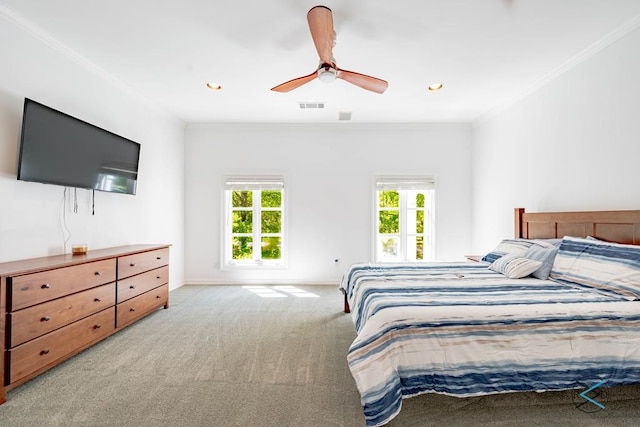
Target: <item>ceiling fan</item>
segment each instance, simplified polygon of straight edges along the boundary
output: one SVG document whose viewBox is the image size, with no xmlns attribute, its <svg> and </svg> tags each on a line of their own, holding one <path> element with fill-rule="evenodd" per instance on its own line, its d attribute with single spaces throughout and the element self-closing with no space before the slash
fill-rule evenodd
<svg viewBox="0 0 640 427">
<path fill-rule="evenodd" d="M 388 88 L 388 82 L 374 77 L 338 68 L 332 54 L 332 50 L 335 43 L 335 33 L 333 25 L 332 10 L 325 6 L 315 6 L 308 11 L 307 18 L 311 35 L 320 59 L 320 63 L 317 69 L 309 75 L 293 79 L 272 88 L 271 90 L 278 92 L 288 92 L 301 86 L 311 81 L 317 77 L 322 81 L 327 82 L 333 81 L 337 78 L 343 80 L 367 90 L 378 93 L 382 93 Z"/>
</svg>

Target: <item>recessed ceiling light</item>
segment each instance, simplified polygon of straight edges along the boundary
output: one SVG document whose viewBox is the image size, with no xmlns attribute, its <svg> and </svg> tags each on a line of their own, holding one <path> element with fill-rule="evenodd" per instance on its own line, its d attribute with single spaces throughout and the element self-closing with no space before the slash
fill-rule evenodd
<svg viewBox="0 0 640 427">
<path fill-rule="evenodd" d="M 436 91 L 442 89 L 443 85 L 444 84 L 437 82 L 439 83 L 433 83 L 428 86 L 428 89 L 431 91 Z"/>
<path fill-rule="evenodd" d="M 206 83 L 207 88 L 214 90 L 221 90 L 221 85 L 217 83 L 211 82 L 207 82 L 209 83 Z"/>
</svg>

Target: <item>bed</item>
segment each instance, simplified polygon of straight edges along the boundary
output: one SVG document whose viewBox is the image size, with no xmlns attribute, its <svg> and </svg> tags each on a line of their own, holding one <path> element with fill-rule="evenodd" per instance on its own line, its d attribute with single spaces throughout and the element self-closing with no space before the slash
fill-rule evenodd
<svg viewBox="0 0 640 427">
<path fill-rule="evenodd" d="M 403 399 L 426 393 L 439 393 L 461 397 L 521 391 L 546 391 L 586 388 L 602 382 L 609 386 L 640 383 L 640 245 L 640 211 L 528 213 L 518 207 L 515 211 L 515 237 L 502 241 L 478 262 L 354 264 L 345 272 L 340 285 L 345 297 L 345 311 L 351 313 L 357 335 L 348 351 L 347 360 L 360 394 L 367 427 L 385 425 L 399 413 Z"/>
</svg>

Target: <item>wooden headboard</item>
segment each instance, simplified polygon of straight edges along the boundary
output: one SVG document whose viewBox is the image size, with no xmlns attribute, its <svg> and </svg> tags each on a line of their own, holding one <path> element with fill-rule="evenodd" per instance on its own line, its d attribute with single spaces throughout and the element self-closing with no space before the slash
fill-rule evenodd
<svg viewBox="0 0 640 427">
<path fill-rule="evenodd" d="M 552 238 L 561 238 L 565 236 L 583 237 L 592 236 L 603 240 L 621 243 L 640 245 L 640 210 L 600 211 L 568 212 L 549 212 L 527 213 L 524 208 L 515 208 L 515 237 L 531 239 Z"/>
</svg>

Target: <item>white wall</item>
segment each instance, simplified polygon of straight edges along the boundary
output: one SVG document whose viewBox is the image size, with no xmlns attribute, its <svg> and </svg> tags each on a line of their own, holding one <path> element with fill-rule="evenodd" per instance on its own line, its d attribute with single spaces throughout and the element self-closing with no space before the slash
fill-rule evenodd
<svg viewBox="0 0 640 427">
<path fill-rule="evenodd" d="M 325 125 L 225 125 L 203 124 L 187 126 L 186 135 L 186 254 L 186 283 L 337 283 L 347 266 L 354 262 L 371 260 L 373 192 L 373 177 L 382 174 L 436 175 L 437 179 L 437 255 L 439 259 L 461 259 L 470 247 L 470 125 L 361 125 L 347 124 Z M 220 254 L 222 183 L 223 175 L 254 174 L 281 174 L 285 177 L 288 208 L 289 268 L 285 270 L 250 272 L 224 271 L 219 270 Z M 335 265 L 334 258 L 340 258 L 340 263 Z"/>
<path fill-rule="evenodd" d="M 53 41 L 23 23 L 3 14 L 0 9 L 0 136 L 0 262 L 65 253 L 70 251 L 70 244 L 87 243 L 90 250 L 133 243 L 167 243 L 173 245 L 171 249 L 170 288 L 182 286 L 184 275 L 184 229 L 183 225 L 184 171 L 184 123 L 152 108 L 122 86 L 111 82 L 100 72 L 67 52 Z M 78 213 L 73 212 L 73 199 L 69 198 L 65 207 L 63 201 L 64 187 L 19 181 L 16 178 L 23 103 L 25 97 L 33 99 L 135 141 L 141 143 L 139 182 L 136 196 L 95 192 L 95 215 L 91 215 L 91 191 L 78 189 Z M 67 234 L 62 217 L 66 217 Z M 65 238 L 69 233 L 70 237 L 65 246 Z"/>
<path fill-rule="evenodd" d="M 96 216 L 90 214 L 90 192 L 78 189 L 79 213 L 73 213 L 68 199 L 64 212 L 71 237 L 67 245 L 81 242 L 97 248 L 133 243 L 172 243 L 171 280 L 172 289 L 184 283 L 289 282 L 336 282 L 349 263 L 371 259 L 372 177 L 378 174 L 435 174 L 439 182 L 437 246 L 438 259 L 456 259 L 466 252 L 482 253 L 492 248 L 500 238 L 511 236 L 513 207 L 540 210 L 639 209 L 640 155 L 640 56 L 634 54 L 640 46 L 640 30 L 633 31 L 497 115 L 472 125 L 356 125 L 345 123 L 322 126 L 269 125 L 189 125 L 185 135 L 182 123 L 151 107 L 123 87 L 112 82 L 59 47 L 0 13 L 0 156 L 0 262 L 64 252 L 62 187 L 16 181 L 16 173 L 23 98 L 29 97 L 141 143 L 142 147 L 138 195 L 132 196 L 96 192 Z M 289 194 L 289 270 L 254 274 L 223 272 L 218 268 L 220 249 L 221 178 L 226 174 L 277 173 L 285 175 Z M 399 155 L 388 155 L 391 147 Z M 342 259 L 337 267 L 332 260 Z"/>
<path fill-rule="evenodd" d="M 495 117 L 474 125 L 472 133 L 473 183 L 473 244 L 475 253 L 483 253 L 491 249 L 503 238 L 513 236 L 513 207 L 523 207 L 530 211 L 550 211 L 640 209 L 640 54 L 640 30 L 636 29 L 548 83 L 527 97 Z"/>
</svg>

